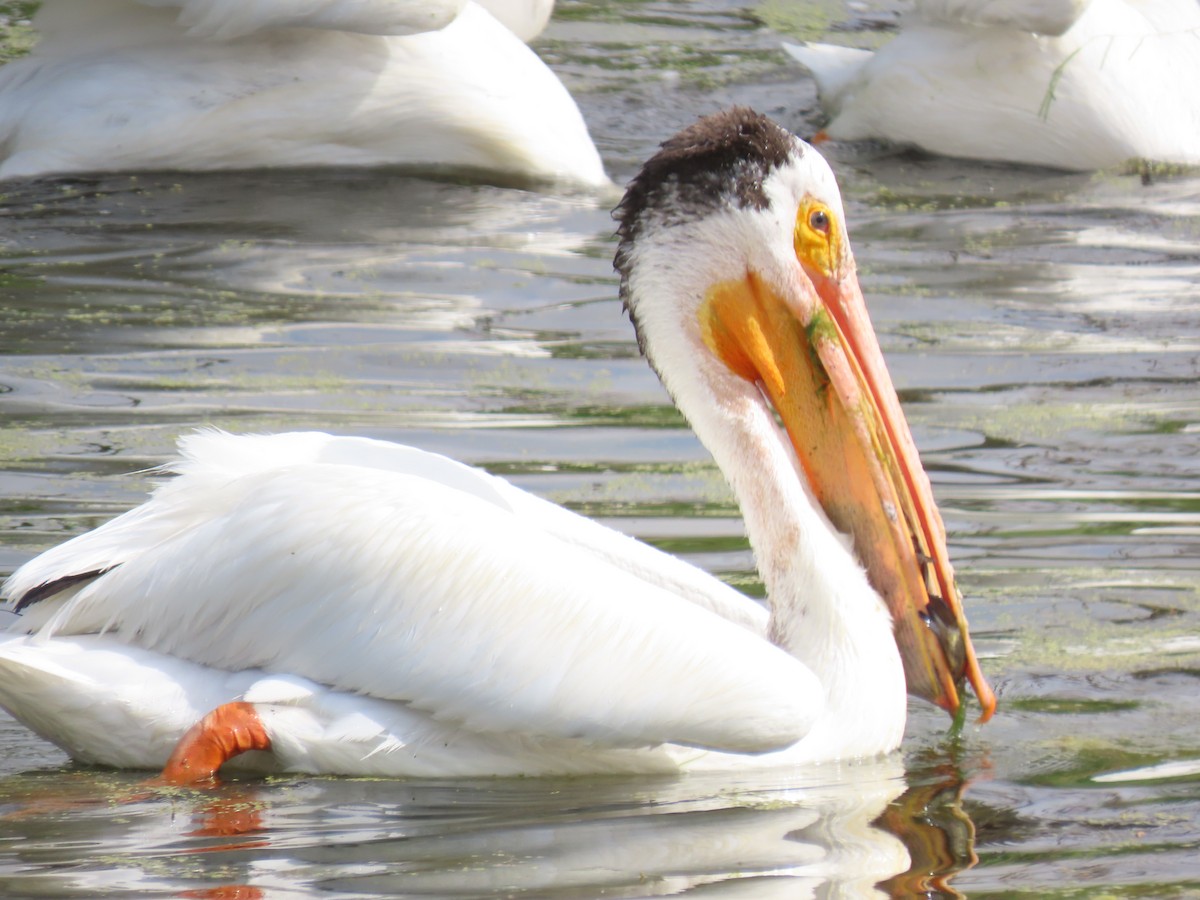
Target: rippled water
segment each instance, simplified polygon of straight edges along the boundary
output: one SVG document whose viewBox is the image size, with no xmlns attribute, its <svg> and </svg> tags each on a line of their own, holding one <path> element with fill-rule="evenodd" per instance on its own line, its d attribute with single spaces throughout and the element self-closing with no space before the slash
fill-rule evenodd
<svg viewBox="0 0 1200 900">
<path fill-rule="evenodd" d="M 994 722 L 950 735 L 943 715 L 915 703 L 904 755 L 873 764 L 734 778 L 394 782 L 285 778 L 233 782 L 213 792 L 148 793 L 133 774 L 80 769 L 10 720 L 0 721 L 0 895 L 268 897 L 406 895 L 646 896 L 684 891 L 735 896 L 890 896 L 1051 897 L 1200 897 L 1200 599 L 1200 388 L 1200 177 L 1066 174 L 842 147 L 830 151 L 843 183 L 863 286 L 945 516 L 977 643 L 1002 705 Z M 5 185 L 0 220 L 0 572 L 136 503 L 179 432 L 203 422 L 243 431 L 320 428 L 418 443 L 500 472 L 527 487 L 681 554 L 752 592 L 760 590 L 736 512 L 721 479 L 640 358 L 614 295 L 611 196 L 566 196 L 355 171 L 90 177 Z M 615 180 L 622 183 L 659 140 L 697 115 L 733 101 L 752 104 L 805 134 L 816 128 L 813 87 L 777 51 L 779 29 L 870 43 L 889 11 L 847 13 L 842 4 L 564 1 L 541 49 L 575 93 Z"/>
</svg>

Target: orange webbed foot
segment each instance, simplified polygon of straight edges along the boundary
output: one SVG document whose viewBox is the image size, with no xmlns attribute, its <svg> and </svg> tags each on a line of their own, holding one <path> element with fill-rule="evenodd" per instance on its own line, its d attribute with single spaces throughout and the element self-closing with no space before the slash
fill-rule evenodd
<svg viewBox="0 0 1200 900">
<path fill-rule="evenodd" d="M 226 762 L 234 757 L 251 750 L 270 751 L 271 741 L 262 720 L 251 703 L 238 701 L 224 704 L 213 709 L 184 735 L 176 746 L 161 774 L 151 783 L 163 785 L 192 785 L 216 780 L 218 770 Z"/>
</svg>

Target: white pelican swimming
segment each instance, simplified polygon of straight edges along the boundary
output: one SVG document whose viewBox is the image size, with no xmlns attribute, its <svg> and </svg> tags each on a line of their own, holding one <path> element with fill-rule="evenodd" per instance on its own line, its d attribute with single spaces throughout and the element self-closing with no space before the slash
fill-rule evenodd
<svg viewBox="0 0 1200 900">
<path fill-rule="evenodd" d="M 0 67 L 0 178 L 92 171 L 200 170 L 267 167 L 406 165 L 471 169 L 596 187 L 609 183 L 579 110 L 557 76 L 523 43 L 543 28 L 554 0 L 242 0 L 46 0 L 33 20 L 42 38 L 29 56 Z"/>
<path fill-rule="evenodd" d="M 1114 166 L 1134 158 L 1181 164 L 1200 165 L 1200 28 L 1200 3 L 1194 0 L 918 0 L 913 13 L 902 21 L 900 33 L 876 52 L 818 44 L 784 47 L 814 75 L 823 106 L 831 118 L 823 133 L 840 141 L 879 138 L 916 146 L 932 153 L 1084 170 Z"/>
<path fill-rule="evenodd" d="M 0 648 L 0 705 L 79 760 L 132 768 L 166 764 L 170 781 L 206 776 L 241 749 L 285 770 L 369 775 L 472 775 L 665 770 L 817 761 L 882 754 L 899 745 L 906 716 L 905 688 L 956 711 L 965 674 L 989 716 L 995 701 L 975 661 L 932 495 L 865 311 L 834 175 L 817 152 L 762 116 L 736 108 L 702 120 L 668 141 L 633 180 L 618 210 L 620 288 L 645 354 L 733 487 L 769 594 L 769 610 L 679 560 L 447 458 L 388 442 L 315 433 L 237 436 L 207 430 L 183 439 L 175 473 L 145 504 L 40 556 L 18 569 L 5 588 L 23 616 Z"/>
</svg>

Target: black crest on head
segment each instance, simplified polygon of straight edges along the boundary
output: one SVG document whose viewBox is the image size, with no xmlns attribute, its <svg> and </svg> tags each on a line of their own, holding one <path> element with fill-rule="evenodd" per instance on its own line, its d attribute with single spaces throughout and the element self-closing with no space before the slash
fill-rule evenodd
<svg viewBox="0 0 1200 900">
<path fill-rule="evenodd" d="M 766 117 L 746 107 L 735 107 L 704 117 L 666 141 L 629 184 L 623 199 L 614 211 L 619 242 L 613 266 L 621 273 L 621 299 L 629 311 L 628 280 L 631 249 L 652 214 L 656 225 L 673 225 L 697 216 L 725 201 L 739 208 L 765 209 L 767 202 L 762 181 L 796 152 L 797 146 L 791 134 Z"/>
</svg>

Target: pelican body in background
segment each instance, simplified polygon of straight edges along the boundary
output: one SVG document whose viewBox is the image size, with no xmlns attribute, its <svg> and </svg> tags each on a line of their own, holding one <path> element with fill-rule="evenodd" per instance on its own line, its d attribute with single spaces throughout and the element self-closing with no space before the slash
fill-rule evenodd
<svg viewBox="0 0 1200 900">
<path fill-rule="evenodd" d="M 990 716 L 995 702 L 975 659 L 932 494 L 865 311 L 834 174 L 815 150 L 749 109 L 734 109 L 704 119 L 667 141 L 632 182 L 618 210 L 621 292 L 643 352 L 733 487 L 770 597 L 766 608 L 679 560 L 446 457 L 387 442 L 314 433 L 238 437 L 208 430 L 185 438 L 169 479 L 141 506 L 38 557 L 17 570 L 5 588 L 22 617 L 0 646 L 0 705 L 79 760 L 125 767 L 162 767 L 171 782 L 208 777 L 229 757 L 286 770 L 364 775 L 483 775 L 661 771 L 824 761 L 884 754 L 900 744 L 906 717 L 906 689 L 956 712 L 965 676 Z"/>
<path fill-rule="evenodd" d="M 46 0 L 34 19 L 41 40 L 29 56 L 0 67 L 0 179 L 82 171 L 206 170 L 269 167 L 409 165 L 479 170 L 530 179 L 600 187 L 609 183 L 577 106 L 555 74 L 525 45 L 547 22 L 554 0 L 323 0 L 300 4 L 287 0 Z"/>
<path fill-rule="evenodd" d="M 919 0 L 912 14 L 902 20 L 900 33 L 876 52 L 822 44 L 784 45 L 788 52 L 812 73 L 829 120 L 823 134 L 836 140 L 885 139 L 943 155 L 1015 162 L 1078 170 L 1112 167 L 1134 158 L 1200 166 L 1200 30 L 1200 3 L 1193 0 Z"/>
</svg>

